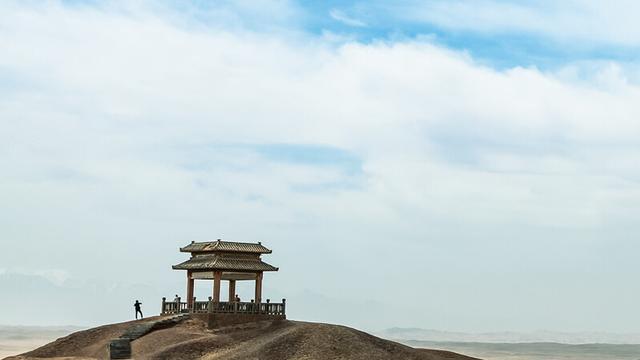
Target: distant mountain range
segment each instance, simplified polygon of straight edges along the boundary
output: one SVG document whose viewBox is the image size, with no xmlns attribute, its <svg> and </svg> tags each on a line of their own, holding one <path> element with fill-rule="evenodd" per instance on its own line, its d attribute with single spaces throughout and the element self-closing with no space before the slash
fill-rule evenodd
<svg viewBox="0 0 640 360">
<path fill-rule="evenodd" d="M 395 327 L 376 332 L 378 336 L 389 339 L 401 341 L 412 341 L 455 342 L 511 343 L 548 343 L 553 342 L 567 344 L 592 344 L 596 343 L 609 344 L 640 344 L 640 333 L 630 334 L 624 334 L 597 332 L 578 332 L 574 333 L 564 332 L 543 331 L 525 332 L 499 332 L 477 333 L 450 332 L 418 328 L 399 328 Z"/>
<path fill-rule="evenodd" d="M 58 337 L 66 336 L 70 333 L 80 330 L 84 328 L 73 326 L 51 326 L 47 327 L 33 326 L 12 326 L 0 325 L 0 344 L 5 340 L 41 339 L 54 339 Z"/>
</svg>

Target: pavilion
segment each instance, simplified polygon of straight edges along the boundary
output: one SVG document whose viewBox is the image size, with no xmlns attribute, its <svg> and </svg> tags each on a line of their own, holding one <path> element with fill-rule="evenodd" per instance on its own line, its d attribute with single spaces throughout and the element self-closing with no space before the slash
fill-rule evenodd
<svg viewBox="0 0 640 360">
<path fill-rule="evenodd" d="M 262 261 L 261 255 L 273 252 L 260 243 L 252 243 L 225 241 L 219 239 L 215 241 L 199 242 L 192 242 L 186 246 L 180 248 L 180 252 L 190 253 L 191 257 L 182 263 L 171 266 L 175 270 L 186 270 L 187 283 L 186 302 L 168 302 L 163 298 L 163 313 L 184 312 L 235 312 L 284 313 L 284 298 L 282 304 L 271 303 L 268 299 L 266 304 L 262 304 L 262 290 L 263 272 L 278 271 L 278 268 Z M 250 302 L 236 302 L 236 281 L 248 281 L 255 281 L 255 290 L 254 299 Z M 194 286 L 196 280 L 212 280 L 213 284 L 212 295 L 208 301 L 197 301 L 194 297 Z M 220 301 L 221 281 L 228 281 L 228 302 Z"/>
</svg>

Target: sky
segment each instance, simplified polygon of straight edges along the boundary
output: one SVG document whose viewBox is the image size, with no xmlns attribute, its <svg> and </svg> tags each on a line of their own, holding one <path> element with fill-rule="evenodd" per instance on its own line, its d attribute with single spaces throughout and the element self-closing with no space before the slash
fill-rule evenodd
<svg viewBox="0 0 640 360">
<path fill-rule="evenodd" d="M 640 224 L 640 26 L 635 19 L 640 3 L 633 1 L 324 1 L 9 1 L 0 4 L 0 324 L 90 326 L 132 318 L 134 300 L 140 299 L 147 314 L 159 313 L 161 296 L 185 295 L 185 274 L 170 267 L 187 259 L 177 249 L 192 241 L 223 239 L 263 243 L 274 251 L 263 260 L 281 269 L 264 277 L 264 298 L 287 299 L 289 318 L 345 324 L 367 330 L 408 327 L 470 332 L 551 330 L 640 333 L 638 263 Z M 211 294 L 211 283 L 196 282 L 197 298 Z M 239 285 L 240 297 L 251 298 L 251 283 Z"/>
</svg>

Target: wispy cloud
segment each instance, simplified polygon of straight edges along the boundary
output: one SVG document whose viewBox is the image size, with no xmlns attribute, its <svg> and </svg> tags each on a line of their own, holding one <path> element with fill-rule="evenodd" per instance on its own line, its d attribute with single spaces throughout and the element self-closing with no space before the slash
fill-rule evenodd
<svg viewBox="0 0 640 360">
<path fill-rule="evenodd" d="M 640 45 L 640 29 L 634 16 L 640 8 L 639 2 L 631 1 L 606 2 L 586 0 L 558 2 L 554 1 L 529 2 L 485 0 L 477 1 L 446 1 L 437 0 L 424 2 L 406 2 L 392 10 L 405 19 L 427 22 L 450 29 L 478 31 L 492 34 L 522 32 L 566 42 L 578 41 L 591 43 L 595 42 L 609 44 L 636 46 Z"/>
<path fill-rule="evenodd" d="M 355 18 L 351 17 L 347 15 L 342 11 L 334 8 L 335 9 L 331 9 L 329 13 L 332 18 L 340 22 L 350 26 L 359 27 L 364 27 L 368 25 L 364 22 Z"/>
</svg>

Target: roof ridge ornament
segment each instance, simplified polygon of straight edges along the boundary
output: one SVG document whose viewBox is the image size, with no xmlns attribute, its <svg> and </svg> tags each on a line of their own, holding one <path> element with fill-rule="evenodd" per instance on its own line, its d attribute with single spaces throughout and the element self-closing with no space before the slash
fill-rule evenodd
<svg viewBox="0 0 640 360">
<path fill-rule="evenodd" d="M 233 252 L 259 254 L 269 254 L 273 252 L 264 246 L 261 242 L 239 242 L 227 241 L 220 239 L 203 242 L 192 242 L 186 246 L 180 248 L 181 252 L 201 253 L 214 252 Z"/>
</svg>

